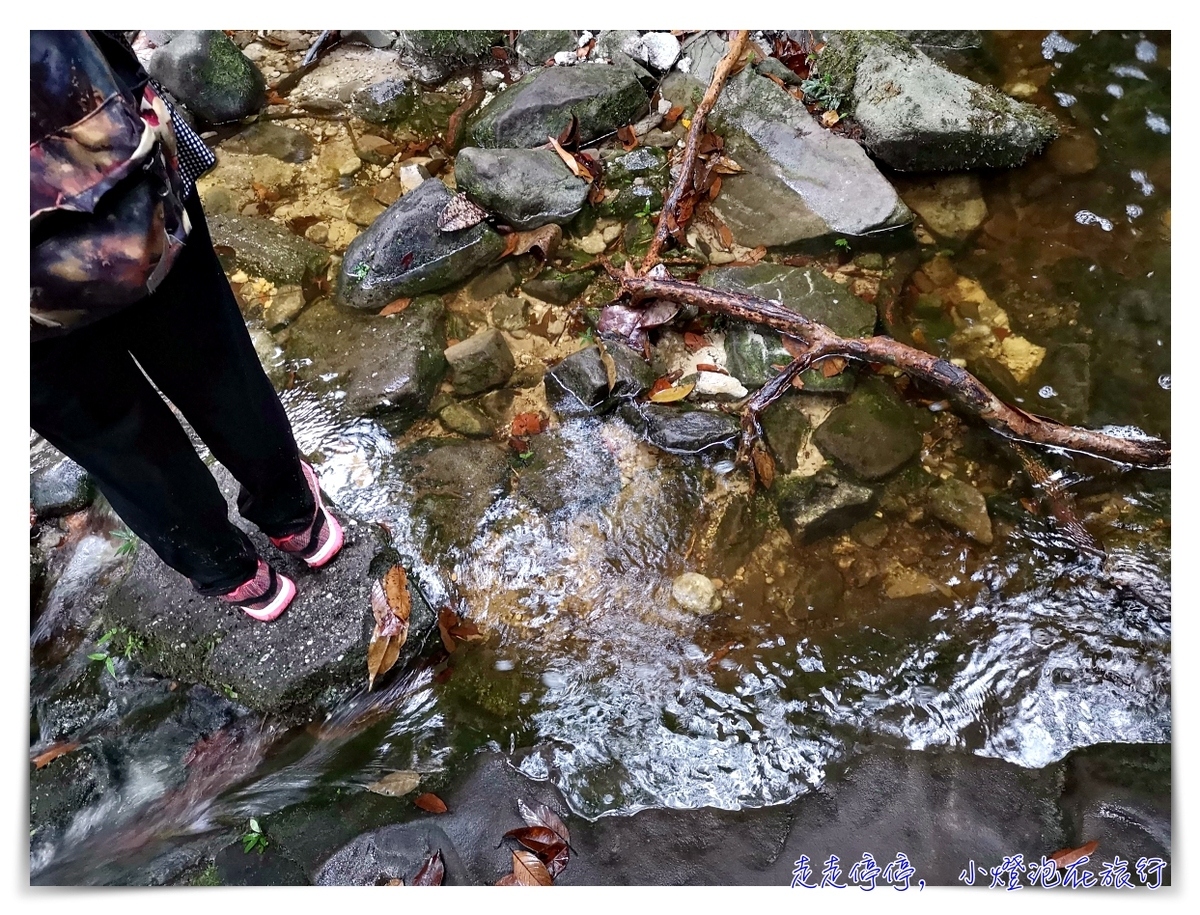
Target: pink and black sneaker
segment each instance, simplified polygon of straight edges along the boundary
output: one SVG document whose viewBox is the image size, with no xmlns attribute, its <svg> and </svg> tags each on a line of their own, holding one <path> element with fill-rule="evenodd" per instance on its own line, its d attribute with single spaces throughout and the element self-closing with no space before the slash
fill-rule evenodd
<svg viewBox="0 0 1200 915">
<path fill-rule="evenodd" d="M 344 537 L 342 527 L 332 514 L 324 507 L 316 474 L 307 463 L 302 462 L 302 468 L 314 497 L 316 508 L 314 519 L 306 530 L 281 538 L 269 538 L 273 545 L 283 551 L 301 557 L 310 568 L 320 568 L 334 558 L 343 545 Z"/>
<path fill-rule="evenodd" d="M 263 559 L 259 558 L 255 575 L 237 588 L 220 596 L 220 599 L 240 608 L 247 614 L 256 620 L 268 622 L 278 618 L 288 607 L 296 594 L 296 586 L 292 580 L 278 573 Z"/>
</svg>

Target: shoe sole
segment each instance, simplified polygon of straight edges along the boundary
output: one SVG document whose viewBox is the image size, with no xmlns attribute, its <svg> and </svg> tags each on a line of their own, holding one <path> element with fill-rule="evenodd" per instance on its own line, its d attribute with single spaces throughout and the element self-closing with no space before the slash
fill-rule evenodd
<svg viewBox="0 0 1200 915">
<path fill-rule="evenodd" d="M 255 610 L 247 608 L 242 608 L 243 612 L 258 621 L 269 622 L 278 618 L 288 607 L 296 595 L 296 586 L 291 579 L 277 573 L 277 579 L 280 586 L 280 593 L 266 607 Z"/>
<path fill-rule="evenodd" d="M 311 568 L 320 568 L 326 564 L 335 557 L 342 547 L 344 542 L 344 535 L 342 527 L 329 511 L 322 506 L 325 522 L 331 535 L 325 544 L 314 556 L 305 558 L 306 564 Z"/>
</svg>

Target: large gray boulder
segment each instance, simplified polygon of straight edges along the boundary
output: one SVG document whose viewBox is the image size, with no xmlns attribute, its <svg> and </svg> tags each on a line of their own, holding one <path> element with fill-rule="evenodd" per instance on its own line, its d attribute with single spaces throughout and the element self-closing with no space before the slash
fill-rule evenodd
<svg viewBox="0 0 1200 915">
<path fill-rule="evenodd" d="M 455 71 L 475 62 L 486 56 L 492 47 L 502 42 L 504 33 L 499 31 L 450 29 L 452 30 L 407 30 L 399 32 L 396 42 L 403 63 L 410 67 L 419 81 L 425 84 L 433 84 L 443 80 Z"/>
<path fill-rule="evenodd" d="M 555 151 L 539 149 L 487 149 L 468 147 L 459 152 L 455 166 L 456 186 L 483 207 L 497 214 L 517 229 L 532 229 L 550 223 L 565 225 L 581 211 L 589 193 L 588 184 L 570 172 Z"/>
<path fill-rule="evenodd" d="M 270 546 L 265 536 L 233 514 L 236 523 L 244 527 L 261 554 L 297 584 L 297 596 L 282 617 L 268 624 L 253 620 L 239 609 L 196 593 L 187 580 L 163 564 L 151 550 L 141 547 L 126 577 L 100 611 L 106 625 L 119 625 L 137 634 L 146 646 L 142 657 L 149 669 L 176 679 L 205 684 L 256 710 L 306 720 L 367 683 L 366 651 L 374 625 L 369 596 L 373 581 L 396 561 L 383 528 L 353 521 L 334 509 L 345 529 L 345 544 L 337 558 L 319 572 Z M 417 655 L 435 620 L 414 587 L 409 636 L 397 665 L 398 670 Z M 231 504 L 238 485 L 219 467 L 216 478 Z"/>
<path fill-rule="evenodd" d="M 570 124 L 572 116 L 577 117 L 580 142 L 586 144 L 639 119 L 648 109 L 648 97 L 634 73 L 626 68 L 595 63 L 588 63 L 570 67 L 554 67 L 533 72 L 503 92 L 477 115 L 470 124 L 467 136 L 471 144 L 482 147 L 535 147 L 546 143 L 549 136 L 557 136 Z"/>
<path fill-rule="evenodd" d="M 368 416 L 387 414 L 390 421 L 413 420 L 427 409 L 445 374 L 445 309 L 439 297 L 427 296 L 418 298 L 400 314 L 383 317 L 345 313 L 326 301 L 315 303 L 300 316 L 290 328 L 285 352 L 291 361 L 311 360 L 313 374 L 322 376 L 337 375 L 332 381 L 345 395 L 342 408 L 351 415 Z"/>
<path fill-rule="evenodd" d="M 258 69 L 223 32 L 216 30 L 185 30 L 160 34 L 164 40 L 151 57 L 147 67 L 149 74 L 157 80 L 193 113 L 204 120 L 216 124 L 236 120 L 258 112 L 266 103 L 266 82 Z"/>
<path fill-rule="evenodd" d="M 559 52 L 575 51 L 581 32 L 569 30 L 525 30 L 520 32 L 515 42 L 515 50 L 523 62 L 530 66 L 542 66 Z"/>
<path fill-rule="evenodd" d="M 338 280 L 337 293 L 340 301 L 350 307 L 377 311 L 395 299 L 443 289 L 465 279 L 497 257 L 505 246 L 499 235 L 483 223 L 468 229 L 443 233 L 437 226 L 437 218 L 453 196 L 440 180 L 427 180 L 395 202 L 349 245 L 344 258 Z"/>
<path fill-rule="evenodd" d="M 331 258 L 328 251 L 264 218 L 260 217 L 215 214 L 210 217 L 208 223 L 214 246 L 231 249 L 235 265 L 252 275 L 262 277 L 278 284 L 300 284 L 324 271 Z"/>
<path fill-rule="evenodd" d="M 798 100 L 749 67 L 728 81 L 708 121 L 712 128 L 726 138 L 726 151 L 746 172 L 727 177 L 712 206 L 741 245 L 782 246 L 829 235 L 861 236 L 900 226 L 911 220 L 911 213 L 858 144 L 821 127 Z M 675 104 L 692 106 L 700 99 L 726 49 L 726 42 L 707 32 L 685 45 L 684 53 L 691 61 L 688 73 L 673 72 L 662 82 L 661 95 Z"/>
<path fill-rule="evenodd" d="M 892 169 L 911 171 L 958 170 L 1017 166 L 1047 145 L 1059 132 L 1053 115 L 1035 106 L 1016 101 L 993 88 L 980 85 L 943 67 L 894 32 L 829 32 L 827 43 L 816 59 L 814 68 L 847 103 L 846 108 L 863 128 L 866 147 Z"/>
</svg>

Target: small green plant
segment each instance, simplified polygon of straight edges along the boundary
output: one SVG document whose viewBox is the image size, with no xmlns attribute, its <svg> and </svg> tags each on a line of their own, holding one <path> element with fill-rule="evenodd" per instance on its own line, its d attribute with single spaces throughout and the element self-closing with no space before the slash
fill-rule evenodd
<svg viewBox="0 0 1200 915">
<path fill-rule="evenodd" d="M 359 281 L 364 280 L 368 275 L 370 268 L 369 264 L 365 262 L 361 262 L 352 269 L 350 276 Z"/>
<path fill-rule="evenodd" d="M 249 830 L 242 837 L 243 847 L 244 853 L 248 854 L 252 851 L 257 849 L 260 856 L 269 845 L 269 841 L 263 833 L 256 818 L 251 817 L 249 820 Z"/>
<path fill-rule="evenodd" d="M 585 346 L 593 344 L 595 341 L 595 333 L 593 328 L 589 326 L 584 330 L 579 339 Z"/>
<path fill-rule="evenodd" d="M 842 251 L 850 251 L 850 245 L 847 239 L 843 238 L 838 238 L 834 243 L 835 247 Z"/>
<path fill-rule="evenodd" d="M 143 638 L 132 632 L 125 632 L 125 644 L 123 654 L 128 661 L 134 654 L 139 654 L 145 652 L 146 644 Z"/>
<path fill-rule="evenodd" d="M 116 675 L 114 659 L 107 650 L 98 650 L 88 655 L 89 660 L 103 662 L 109 674 L 115 678 Z M 105 632 L 97 643 L 97 649 L 101 649 L 111 641 L 118 631 L 118 627 L 114 627 Z"/>
<path fill-rule="evenodd" d="M 131 554 L 136 550 L 138 538 L 132 531 L 127 528 L 123 528 L 113 532 L 113 536 L 120 542 L 120 546 L 116 549 L 116 555 L 121 556 Z"/>
<path fill-rule="evenodd" d="M 803 81 L 800 86 L 806 100 L 811 99 L 824 109 L 836 111 L 840 105 L 841 99 L 835 90 L 828 75 L 811 76 Z"/>
<path fill-rule="evenodd" d="M 652 211 L 651 197 L 647 197 L 644 202 L 642 210 L 637 215 L 643 218 L 648 218 Z"/>
</svg>

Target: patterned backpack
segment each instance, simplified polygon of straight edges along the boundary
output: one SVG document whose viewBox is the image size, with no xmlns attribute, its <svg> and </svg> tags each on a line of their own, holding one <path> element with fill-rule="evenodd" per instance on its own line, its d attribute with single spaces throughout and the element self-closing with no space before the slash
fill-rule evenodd
<svg viewBox="0 0 1200 915">
<path fill-rule="evenodd" d="M 31 77 L 30 210 L 31 244 L 30 312 L 32 341 L 54 336 L 107 316 L 153 292 L 167 274 L 190 230 L 176 155 L 176 140 L 168 107 L 147 80 L 133 89 L 120 79 L 96 39 L 86 31 L 31 31 Z M 130 48 L 131 68 L 141 73 Z"/>
</svg>

